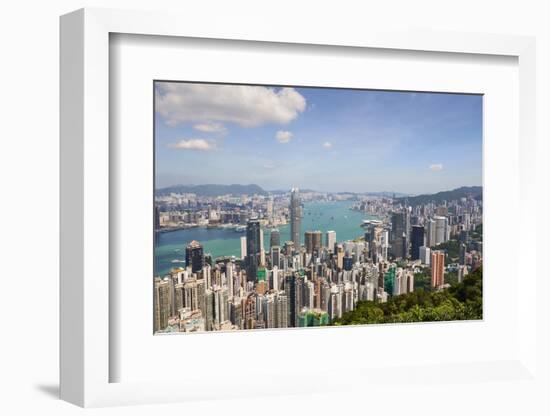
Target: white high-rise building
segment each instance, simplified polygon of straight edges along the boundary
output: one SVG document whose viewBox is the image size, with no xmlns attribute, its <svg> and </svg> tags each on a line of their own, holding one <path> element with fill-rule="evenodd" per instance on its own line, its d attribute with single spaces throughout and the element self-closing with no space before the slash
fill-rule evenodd
<svg viewBox="0 0 550 416">
<path fill-rule="evenodd" d="M 247 245 L 246 236 L 242 236 L 240 239 L 241 245 L 241 259 L 245 259 L 247 255 Z"/>
<path fill-rule="evenodd" d="M 388 256 L 389 238 L 389 231 L 386 229 L 380 233 L 381 251 L 381 259 L 379 260 L 386 261 Z"/>
<path fill-rule="evenodd" d="M 259 231 L 260 237 L 260 251 L 264 251 L 264 235 L 263 230 L 261 227 Z"/>
<path fill-rule="evenodd" d="M 419 256 L 422 264 L 430 266 L 430 248 L 425 246 L 421 246 L 419 249 Z"/>
<path fill-rule="evenodd" d="M 438 245 L 448 240 L 448 221 L 447 217 L 437 216 L 434 217 L 435 225 L 435 240 L 434 245 Z"/>
<path fill-rule="evenodd" d="M 234 296 L 234 264 L 230 262 L 226 264 L 226 271 L 225 275 L 226 279 L 226 285 L 228 289 L 230 299 Z"/>
<path fill-rule="evenodd" d="M 279 270 L 277 266 L 273 266 L 272 273 L 272 286 L 271 288 L 277 291 L 279 290 Z"/>
<path fill-rule="evenodd" d="M 436 245 L 435 240 L 436 242 L 436 225 L 434 219 L 430 219 L 426 221 L 426 245 L 427 247 L 431 247 Z"/>
<path fill-rule="evenodd" d="M 363 253 L 365 249 L 366 246 L 364 242 L 358 242 L 355 244 L 355 248 L 354 252 L 355 258 L 353 259 L 357 262 L 363 261 Z"/>
<path fill-rule="evenodd" d="M 208 289 L 212 284 L 212 269 L 210 265 L 206 263 L 202 270 L 202 272 L 203 278 Z M 187 279 L 184 281 L 185 282 Z"/>
<path fill-rule="evenodd" d="M 227 290 L 223 288 L 218 287 L 213 290 L 214 298 L 214 313 L 215 317 L 214 318 L 216 323 L 220 324 L 228 319 L 228 295 Z"/>
<path fill-rule="evenodd" d="M 336 232 L 331 230 L 326 232 L 326 245 L 328 249 L 334 252 L 334 247 L 336 243 Z"/>
</svg>

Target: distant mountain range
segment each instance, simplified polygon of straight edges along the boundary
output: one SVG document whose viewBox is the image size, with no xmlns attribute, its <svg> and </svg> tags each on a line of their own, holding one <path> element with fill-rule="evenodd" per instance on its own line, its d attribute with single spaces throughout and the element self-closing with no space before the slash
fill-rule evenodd
<svg viewBox="0 0 550 416">
<path fill-rule="evenodd" d="M 174 193 L 181 194 L 188 193 L 192 193 L 199 196 L 214 197 L 224 195 L 253 195 L 284 194 L 289 192 L 289 189 L 285 190 L 273 190 L 267 191 L 258 185 L 254 184 L 243 185 L 239 184 L 224 185 L 218 184 L 206 184 L 202 185 L 175 185 L 155 190 L 157 196 L 165 196 Z M 376 192 L 333 192 L 336 194 L 342 194 L 363 195 L 383 197 L 396 197 L 396 202 L 405 202 L 406 199 L 409 205 L 413 206 L 423 204 L 431 201 L 439 203 L 445 200 L 453 200 L 462 198 L 470 195 L 477 199 L 481 199 L 482 191 L 482 187 L 477 186 L 471 187 L 463 187 L 448 191 L 439 192 L 434 194 L 428 194 L 413 196 L 407 196 L 406 194 L 386 191 Z M 310 189 L 300 189 L 302 193 L 315 192 L 320 192 Z"/>
<path fill-rule="evenodd" d="M 267 195 L 267 192 L 259 186 L 255 184 L 244 185 L 236 184 L 229 185 L 211 184 L 207 184 L 203 185 L 175 185 L 155 190 L 157 196 L 164 196 L 173 193 L 183 194 L 184 193 L 192 193 L 201 196 L 214 197 L 224 195 L 241 195 L 245 194 L 250 195 L 256 194 L 261 195 Z"/>
<path fill-rule="evenodd" d="M 345 191 L 339 192 L 330 192 L 320 191 L 309 189 L 304 189 L 300 188 L 300 193 L 326 193 L 340 195 L 345 195 L 343 194 L 350 195 L 363 196 L 388 197 L 404 197 L 408 194 L 393 192 L 386 191 L 374 192 L 349 192 Z M 289 192 L 289 190 L 270 190 L 269 193 L 272 194 L 285 194 Z"/>
<path fill-rule="evenodd" d="M 407 196 L 407 194 L 395 192 L 383 191 L 379 191 L 381 192 L 366 192 L 365 194 L 369 196 L 385 197 L 389 198 L 394 197 L 398 198 Z"/>
<path fill-rule="evenodd" d="M 447 201 L 458 200 L 458 199 L 470 196 L 478 200 L 482 199 L 483 188 L 480 186 L 471 186 L 469 187 L 461 187 L 453 190 L 440 192 L 433 194 L 425 194 L 414 196 L 396 198 L 396 203 L 403 203 L 407 202 L 409 206 L 415 206 L 433 202 L 437 204 Z"/>
</svg>

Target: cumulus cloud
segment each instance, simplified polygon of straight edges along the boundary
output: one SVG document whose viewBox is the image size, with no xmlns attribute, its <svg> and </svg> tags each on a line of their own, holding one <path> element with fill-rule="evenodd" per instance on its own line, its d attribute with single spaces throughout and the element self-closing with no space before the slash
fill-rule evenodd
<svg viewBox="0 0 550 416">
<path fill-rule="evenodd" d="M 322 145 L 323 147 L 328 149 L 332 147 L 332 143 L 331 143 L 327 141 L 328 142 L 324 142 Z"/>
<path fill-rule="evenodd" d="M 157 113 L 162 116 L 169 125 L 175 125 L 187 122 L 198 123 L 197 125 L 212 123 L 234 123 L 242 127 L 257 127 L 268 123 L 281 124 L 286 124 L 295 119 L 306 107 L 306 99 L 293 88 L 270 88 L 258 86 L 176 83 L 165 82 L 157 84 L 155 95 Z"/>
<path fill-rule="evenodd" d="M 210 141 L 203 139 L 184 139 L 174 143 L 169 144 L 168 147 L 174 149 L 186 150 L 209 151 L 215 150 L 216 146 L 215 142 Z"/>
<path fill-rule="evenodd" d="M 431 164 L 429 167 L 430 170 L 435 171 L 439 171 L 443 170 L 443 164 L 439 163 L 437 164 Z"/>
<path fill-rule="evenodd" d="M 209 121 L 210 122 L 199 123 L 194 125 L 193 128 L 196 130 L 207 133 L 218 133 L 222 134 L 227 132 L 227 130 L 223 124 Z"/>
<path fill-rule="evenodd" d="M 289 131 L 282 130 L 278 130 L 276 134 L 276 138 L 279 143 L 287 143 L 292 139 L 293 135 L 293 133 Z"/>
</svg>

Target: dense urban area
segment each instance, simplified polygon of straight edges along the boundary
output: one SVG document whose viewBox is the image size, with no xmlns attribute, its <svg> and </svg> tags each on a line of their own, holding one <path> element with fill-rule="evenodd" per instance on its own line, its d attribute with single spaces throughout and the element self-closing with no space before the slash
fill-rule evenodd
<svg viewBox="0 0 550 416">
<path fill-rule="evenodd" d="M 253 188 L 231 189 L 224 195 L 218 190 L 198 194 L 175 189 L 157 195 L 155 199 L 155 234 L 198 228 L 232 230 L 240 242 L 240 256 L 223 256 L 206 252 L 200 240 L 184 241 L 179 249 L 186 254 L 180 265 L 176 259 L 170 273 L 154 276 L 154 332 L 167 333 L 308 327 L 339 325 L 482 319 L 482 191 L 480 187 L 461 188 L 436 194 L 407 197 L 385 194 L 324 193 L 293 188 L 289 191 L 266 192 Z M 363 221 L 357 224 L 357 236 L 341 241 L 336 230 L 303 229 L 306 203 L 328 203 L 332 201 L 348 201 L 350 210 L 362 213 Z M 283 242 L 279 228 L 290 225 L 290 238 Z"/>
</svg>

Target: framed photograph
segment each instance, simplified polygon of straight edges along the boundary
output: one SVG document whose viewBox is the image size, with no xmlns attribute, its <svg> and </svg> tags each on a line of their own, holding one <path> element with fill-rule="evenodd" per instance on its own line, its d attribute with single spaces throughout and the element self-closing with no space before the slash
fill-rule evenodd
<svg viewBox="0 0 550 416">
<path fill-rule="evenodd" d="M 533 379 L 535 372 L 536 325 L 530 318 L 536 309 L 534 290 L 516 290 L 520 285 L 536 286 L 536 266 L 524 245 L 535 239 L 535 217 L 525 214 L 534 193 L 529 179 L 534 170 L 534 41 L 530 38 L 500 35 L 367 31 L 327 35 L 315 25 L 305 36 L 299 29 L 282 32 L 271 26 L 235 36 L 229 25 L 210 28 L 190 18 L 168 14 L 86 9 L 61 17 L 61 397 L 82 407 L 251 396 L 385 390 L 384 383 L 398 379 L 396 390 L 452 382 L 475 383 Z M 510 216 L 524 233 L 510 257 Z"/>
<path fill-rule="evenodd" d="M 154 81 L 155 173 L 154 333 L 171 333 L 296 328 L 366 324 L 476 320 L 483 319 L 482 261 L 483 257 L 482 126 L 482 94 L 441 93 L 163 81 Z"/>
</svg>

